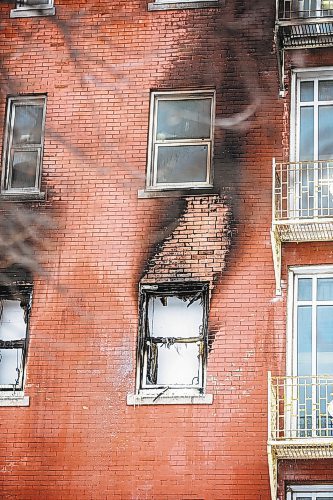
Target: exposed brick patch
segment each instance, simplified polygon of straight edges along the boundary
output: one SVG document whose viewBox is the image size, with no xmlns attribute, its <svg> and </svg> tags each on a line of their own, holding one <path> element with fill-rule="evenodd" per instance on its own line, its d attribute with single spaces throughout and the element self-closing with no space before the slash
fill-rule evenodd
<svg viewBox="0 0 333 500">
<path fill-rule="evenodd" d="M 192 280 L 209 282 L 210 286 L 214 284 L 225 267 L 226 255 L 229 249 L 232 232 L 230 228 L 231 214 L 227 198 L 216 195 L 209 196 L 186 196 L 186 206 L 184 212 L 181 216 L 178 224 L 172 233 L 165 239 L 149 262 L 141 282 L 160 282 Z"/>
</svg>

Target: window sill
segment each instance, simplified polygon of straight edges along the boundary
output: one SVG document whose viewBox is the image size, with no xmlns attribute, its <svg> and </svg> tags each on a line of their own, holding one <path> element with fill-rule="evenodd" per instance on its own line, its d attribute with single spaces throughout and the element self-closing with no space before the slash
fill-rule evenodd
<svg viewBox="0 0 333 500">
<path fill-rule="evenodd" d="M 200 196 L 205 195 L 209 195 L 217 193 L 212 186 L 210 188 L 209 186 L 204 188 L 183 188 L 163 190 L 138 190 L 138 199 L 153 198 L 158 198 L 173 197 L 178 198 L 182 196 L 193 196 L 197 195 Z"/>
<path fill-rule="evenodd" d="M 16 201 L 21 202 L 38 201 L 42 201 L 46 199 L 46 194 L 45 192 L 27 193 L 29 192 L 15 193 L 3 192 L 1 193 L 0 194 L 0 201 Z"/>
<path fill-rule="evenodd" d="M 29 406 L 29 396 L 24 396 L 12 395 L 13 394 L 6 396 L 0 395 L 0 407 L 25 407 Z"/>
<path fill-rule="evenodd" d="M 192 404 L 206 404 L 204 405 L 212 404 L 213 400 L 213 394 L 197 395 L 174 395 L 170 396 L 164 395 L 159 396 L 153 395 L 148 395 L 128 394 L 127 399 L 127 405 L 130 406 L 153 405 L 159 405 Z"/>
<path fill-rule="evenodd" d="M 29 8 L 22 8 L 12 9 L 10 12 L 10 18 L 21 18 L 38 17 L 42 17 L 51 16 L 55 15 L 55 10 L 54 6 L 49 8 L 37 9 L 38 8 L 31 9 L 33 8 L 27 9 Z"/>
<path fill-rule="evenodd" d="M 215 8 L 220 6 L 218 0 L 197 0 L 199 1 L 179 2 L 159 2 L 157 1 L 153 3 L 148 3 L 148 11 L 171 10 L 191 9 L 210 8 Z"/>
</svg>

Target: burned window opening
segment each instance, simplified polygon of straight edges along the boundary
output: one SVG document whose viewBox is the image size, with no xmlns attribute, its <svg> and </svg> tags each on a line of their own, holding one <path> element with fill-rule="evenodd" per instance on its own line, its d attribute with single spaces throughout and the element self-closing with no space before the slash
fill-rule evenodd
<svg viewBox="0 0 333 500">
<path fill-rule="evenodd" d="M 32 287 L 27 284 L 22 285 L 17 283 L 10 286 L 0 286 L 0 391 L 5 394 L 10 391 L 14 393 L 18 391 L 23 391 L 24 378 L 27 350 L 29 317 L 31 305 Z"/>
<path fill-rule="evenodd" d="M 179 391 L 189 390 L 193 393 L 202 394 L 205 386 L 205 371 L 207 351 L 208 284 L 204 283 L 144 285 L 141 288 L 140 313 L 140 332 L 138 348 L 138 393 L 154 390 L 162 391 L 157 397 L 168 390 Z"/>
</svg>

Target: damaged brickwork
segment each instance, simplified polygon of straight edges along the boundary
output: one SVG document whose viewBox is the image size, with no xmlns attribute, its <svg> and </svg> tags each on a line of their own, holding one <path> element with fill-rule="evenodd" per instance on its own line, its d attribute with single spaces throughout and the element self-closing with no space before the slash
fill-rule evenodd
<svg viewBox="0 0 333 500">
<path fill-rule="evenodd" d="M 214 195 L 204 196 L 189 196 L 185 198 L 186 205 L 183 213 L 180 217 L 179 222 L 173 232 L 165 239 L 149 262 L 146 270 L 141 280 L 142 284 L 146 283 L 195 281 L 208 282 L 211 290 L 218 279 L 225 266 L 226 258 L 230 245 L 232 235 L 231 222 L 231 213 L 227 196 Z"/>
</svg>

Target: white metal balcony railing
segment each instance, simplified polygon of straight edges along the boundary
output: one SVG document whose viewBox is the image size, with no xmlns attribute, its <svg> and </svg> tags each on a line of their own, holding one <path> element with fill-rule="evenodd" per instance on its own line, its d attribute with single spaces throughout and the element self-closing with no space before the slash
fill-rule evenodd
<svg viewBox="0 0 333 500">
<path fill-rule="evenodd" d="M 269 415 L 270 417 L 270 431 L 269 439 L 274 442 L 278 442 L 289 441 L 291 445 L 294 440 L 305 443 L 318 441 L 319 444 L 323 439 L 328 438 L 333 443 L 333 375 L 322 375 L 318 376 L 300 376 L 278 377 L 270 377 L 269 397 L 270 401 Z"/>
<path fill-rule="evenodd" d="M 273 159 L 273 225 L 277 230 L 281 241 L 329 241 L 333 239 L 333 160 L 310 161 L 302 162 L 276 163 Z"/>
<path fill-rule="evenodd" d="M 333 43 L 333 0 L 277 0 L 277 25 L 280 30 L 282 47 L 287 48 L 298 48 L 322 46 L 331 46 Z"/>
<path fill-rule="evenodd" d="M 279 459 L 318 459 L 333 458 L 333 375 L 274 377 L 269 373 L 268 378 L 268 454 L 272 500 L 276 500 L 277 490 L 277 463 Z"/>
</svg>

